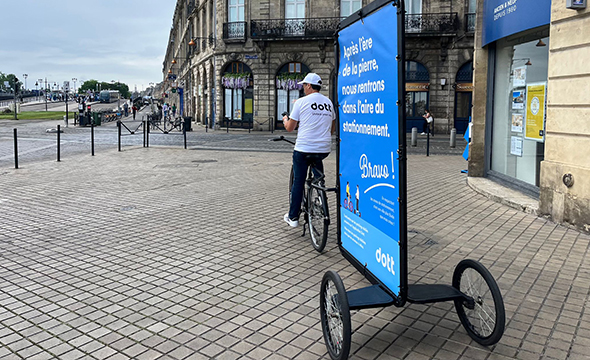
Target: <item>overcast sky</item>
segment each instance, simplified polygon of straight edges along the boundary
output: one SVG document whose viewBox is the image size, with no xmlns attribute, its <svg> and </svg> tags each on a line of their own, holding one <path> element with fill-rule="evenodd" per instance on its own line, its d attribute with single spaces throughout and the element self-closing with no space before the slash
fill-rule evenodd
<svg viewBox="0 0 590 360">
<path fill-rule="evenodd" d="M 114 80 L 126 83 L 132 92 L 136 85 L 139 91 L 151 82 L 162 82 L 162 67 L 173 16 L 177 0 L 59 0 L 55 1 L 37 0 L 1 0 L 0 5 L 2 16 L 0 28 L 0 71 L 6 74 L 13 73 L 24 83 L 23 74 L 28 74 L 27 85 L 28 89 L 35 89 L 35 81 L 42 78 L 62 84 L 66 80 L 78 79 L 76 86 L 80 87 L 80 80 L 94 79 L 107 82 Z"/>
</svg>

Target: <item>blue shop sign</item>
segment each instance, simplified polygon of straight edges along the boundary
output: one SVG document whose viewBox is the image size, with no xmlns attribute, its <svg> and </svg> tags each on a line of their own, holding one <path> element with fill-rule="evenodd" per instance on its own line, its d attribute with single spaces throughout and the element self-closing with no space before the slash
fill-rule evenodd
<svg viewBox="0 0 590 360">
<path fill-rule="evenodd" d="M 484 4 L 483 15 L 482 47 L 490 43 L 513 34 L 537 27 L 549 24 L 551 15 L 551 0 L 486 0 Z"/>
</svg>

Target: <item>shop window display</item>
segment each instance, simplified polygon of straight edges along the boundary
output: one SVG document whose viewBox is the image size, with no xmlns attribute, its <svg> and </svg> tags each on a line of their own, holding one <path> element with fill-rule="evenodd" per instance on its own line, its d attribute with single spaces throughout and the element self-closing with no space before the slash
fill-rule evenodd
<svg viewBox="0 0 590 360">
<path fill-rule="evenodd" d="M 534 186 L 539 186 L 539 178 L 540 164 L 544 156 L 544 138 L 546 111 L 546 94 L 547 88 L 549 39 L 545 33 L 534 30 L 505 39 L 499 40 L 496 44 L 492 130 L 491 165 L 491 171 Z"/>
</svg>

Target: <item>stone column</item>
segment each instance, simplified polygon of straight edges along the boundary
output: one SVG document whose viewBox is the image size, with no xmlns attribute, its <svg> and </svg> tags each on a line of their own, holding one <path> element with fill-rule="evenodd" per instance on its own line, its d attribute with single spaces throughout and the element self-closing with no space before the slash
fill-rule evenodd
<svg viewBox="0 0 590 360">
<path fill-rule="evenodd" d="M 474 87 L 473 96 L 471 141 L 469 148 L 468 176 L 473 177 L 483 177 L 486 170 L 486 163 L 485 159 L 486 155 L 485 143 L 486 137 L 486 125 L 488 94 L 488 52 L 487 47 L 482 49 L 482 21 L 484 4 L 484 0 L 478 0 L 477 7 L 474 60 L 474 77 L 473 81 Z"/>
</svg>

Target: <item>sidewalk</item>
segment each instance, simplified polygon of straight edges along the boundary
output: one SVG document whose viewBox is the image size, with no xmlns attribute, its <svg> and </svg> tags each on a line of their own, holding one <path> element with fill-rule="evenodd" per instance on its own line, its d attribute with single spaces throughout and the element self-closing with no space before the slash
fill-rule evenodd
<svg viewBox="0 0 590 360">
<path fill-rule="evenodd" d="M 0 172 L 3 188 L 0 200 L 0 322 L 0 359 L 328 359 L 319 318 L 319 286 L 325 270 L 337 270 L 348 290 L 370 285 L 339 253 L 336 243 L 336 220 L 331 223 L 327 248 L 321 255 L 313 250 L 307 238 L 281 221 L 287 206 L 287 190 L 290 155 L 284 152 L 258 152 L 129 147 L 122 152 L 104 151 L 95 156 L 79 155 L 62 160 L 40 162 Z M 506 331 L 500 343 L 488 349 L 471 341 L 460 324 L 452 303 L 384 308 L 352 312 L 352 359 L 586 359 L 590 351 L 590 324 L 586 310 L 590 264 L 587 258 L 589 236 L 494 202 L 474 192 L 466 185 L 465 162 L 461 157 L 409 155 L 408 160 L 409 283 L 450 283 L 454 266 L 465 257 L 480 260 L 495 276 L 503 295 L 507 314 Z M 326 159 L 327 179 L 335 179 L 335 153 Z M 334 194 L 329 196 L 332 215 L 336 214 Z"/>
</svg>

